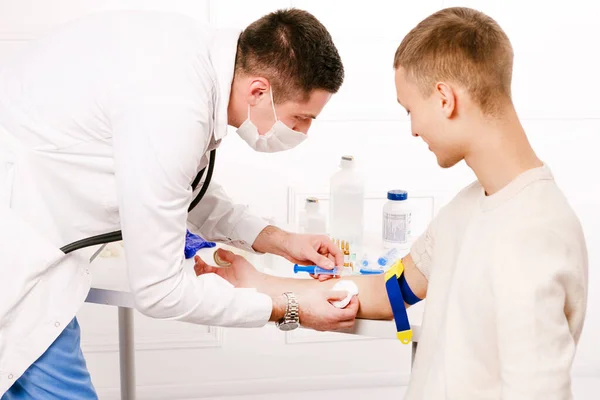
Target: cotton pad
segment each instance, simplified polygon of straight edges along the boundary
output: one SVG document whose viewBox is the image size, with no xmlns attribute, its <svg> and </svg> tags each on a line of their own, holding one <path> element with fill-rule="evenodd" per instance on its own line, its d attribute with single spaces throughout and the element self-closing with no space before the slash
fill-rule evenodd
<svg viewBox="0 0 600 400">
<path fill-rule="evenodd" d="M 358 286 L 352 281 L 348 280 L 341 280 L 335 284 L 332 289 L 334 291 L 345 291 L 349 293 L 344 299 L 337 301 L 332 302 L 332 306 L 333 305 L 338 308 L 345 308 L 350 302 L 353 296 L 359 294 Z"/>
</svg>

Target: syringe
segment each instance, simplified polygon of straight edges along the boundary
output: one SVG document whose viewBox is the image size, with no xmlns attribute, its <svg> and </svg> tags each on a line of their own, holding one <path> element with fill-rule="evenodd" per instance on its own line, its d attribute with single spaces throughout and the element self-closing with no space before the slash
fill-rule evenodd
<svg viewBox="0 0 600 400">
<path fill-rule="evenodd" d="M 321 274 L 322 275 L 339 275 L 337 266 L 332 269 L 327 269 L 314 265 L 305 266 L 296 264 L 294 264 L 294 273 L 303 272 L 307 272 L 311 274 L 317 275 Z"/>
</svg>

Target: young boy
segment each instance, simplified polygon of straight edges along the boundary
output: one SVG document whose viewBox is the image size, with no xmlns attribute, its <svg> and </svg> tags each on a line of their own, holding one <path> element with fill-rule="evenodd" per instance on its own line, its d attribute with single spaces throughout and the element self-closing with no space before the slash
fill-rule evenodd
<svg viewBox="0 0 600 400">
<path fill-rule="evenodd" d="M 464 8 L 448 8 L 433 14 L 420 23 L 404 38 L 395 55 L 394 66 L 398 101 L 410 115 L 413 136 L 422 138 L 436 156 L 440 167 L 448 168 L 464 160 L 476 175 L 477 181 L 462 190 L 436 217 L 403 260 L 405 280 L 419 298 L 427 298 L 418 350 L 406 399 L 414 400 L 461 399 L 571 399 L 570 370 L 585 316 L 587 292 L 587 250 L 579 220 L 555 182 L 549 168 L 534 154 L 511 101 L 512 49 L 509 39 L 494 20 L 480 12 Z M 289 291 L 308 297 L 308 289 L 333 286 L 336 279 L 324 282 L 284 279 L 259 274 L 241 258 L 222 252 L 221 256 L 232 263 L 232 268 L 216 269 L 197 259 L 196 273 L 216 272 L 238 286 L 252 286 L 273 295 Z M 390 319 L 392 315 L 383 275 L 352 278 L 360 288 L 359 318 Z"/>
</svg>

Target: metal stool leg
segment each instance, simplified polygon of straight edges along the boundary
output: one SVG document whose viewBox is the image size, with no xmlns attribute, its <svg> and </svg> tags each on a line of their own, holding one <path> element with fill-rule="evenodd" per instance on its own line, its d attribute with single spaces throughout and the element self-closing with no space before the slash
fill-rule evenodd
<svg viewBox="0 0 600 400">
<path fill-rule="evenodd" d="M 121 396 L 121 400 L 135 400 L 135 356 L 134 347 L 133 308 L 118 307 L 119 342 L 120 374 Z"/>
<path fill-rule="evenodd" d="M 411 371 L 413 366 L 416 354 L 418 343 L 413 341 L 412 344 L 411 362 Z"/>
</svg>

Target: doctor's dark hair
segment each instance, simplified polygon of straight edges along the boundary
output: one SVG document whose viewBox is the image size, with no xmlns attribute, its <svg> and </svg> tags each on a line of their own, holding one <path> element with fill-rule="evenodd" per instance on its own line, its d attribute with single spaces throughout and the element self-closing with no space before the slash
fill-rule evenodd
<svg viewBox="0 0 600 400">
<path fill-rule="evenodd" d="M 320 89 L 335 94 L 343 84 L 344 72 L 342 62 L 331 36 L 324 26 L 311 14 L 305 11 L 293 8 L 276 11 L 262 17 L 248 26 L 239 36 L 236 59 L 236 72 L 261 76 L 267 78 L 272 85 L 275 103 L 280 103 L 296 97 L 306 101 L 313 90 Z"/>
</svg>

